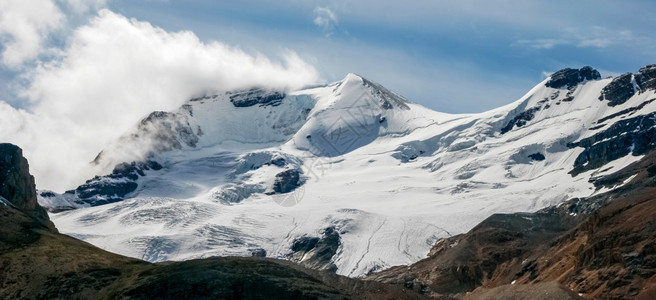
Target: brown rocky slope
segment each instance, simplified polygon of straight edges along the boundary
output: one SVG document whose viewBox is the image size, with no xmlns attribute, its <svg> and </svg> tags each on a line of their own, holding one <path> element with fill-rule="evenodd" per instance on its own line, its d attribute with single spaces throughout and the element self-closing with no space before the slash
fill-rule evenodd
<svg viewBox="0 0 656 300">
<path fill-rule="evenodd" d="M 497 299 L 553 299 L 576 298 L 577 294 L 589 299 L 656 299 L 656 151 L 652 151 L 638 162 L 598 181 L 599 187 L 616 185 L 631 179 L 628 183 L 610 192 L 585 199 L 573 199 L 557 207 L 548 208 L 535 213 L 499 214 L 490 217 L 467 233 L 442 240 L 436 244 L 427 258 L 410 266 L 395 267 L 369 277 L 370 280 L 400 284 L 426 295 L 438 297 Z M 554 296 L 559 290 L 567 293 Z"/>
</svg>

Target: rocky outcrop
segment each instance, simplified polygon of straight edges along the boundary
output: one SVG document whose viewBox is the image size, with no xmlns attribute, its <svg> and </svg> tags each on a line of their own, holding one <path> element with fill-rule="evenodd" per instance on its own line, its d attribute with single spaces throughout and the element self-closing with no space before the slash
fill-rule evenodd
<svg viewBox="0 0 656 300">
<path fill-rule="evenodd" d="M 532 160 L 537 161 L 544 161 L 546 159 L 544 155 L 541 153 L 537 152 L 537 153 L 530 154 L 528 157 Z"/>
<path fill-rule="evenodd" d="M 327 227 L 321 233 L 321 237 L 315 237 L 305 236 L 295 239 L 290 248 L 292 252 L 289 257 L 291 261 L 297 262 L 306 267 L 313 269 L 336 272 L 337 268 L 333 261 L 333 258 L 337 252 L 341 244 L 341 237 L 334 227 Z"/>
<path fill-rule="evenodd" d="M 229 98 L 232 104 L 236 107 L 248 107 L 256 105 L 265 106 L 276 106 L 280 105 L 281 101 L 286 97 L 286 93 L 279 91 L 270 91 L 258 88 L 254 88 L 249 90 L 229 93 Z"/>
<path fill-rule="evenodd" d="M 23 156 L 22 149 L 15 145 L 6 143 L 0 143 L 0 197 L 4 198 L 8 203 L 18 210 L 23 212 L 37 220 L 46 226 L 54 230 L 54 225 L 49 220 L 46 210 L 38 204 L 37 199 L 34 177 L 29 172 L 29 166 L 27 161 Z"/>
<path fill-rule="evenodd" d="M 291 192 L 304 183 L 301 179 L 299 170 L 294 169 L 290 169 L 279 173 L 275 175 L 275 180 L 273 186 L 273 191 L 278 194 Z"/>
<path fill-rule="evenodd" d="M 213 192 L 213 198 L 225 204 L 233 204 L 249 197 L 255 193 L 264 193 L 268 195 L 283 194 L 292 192 L 304 184 L 306 179 L 303 175 L 302 167 L 303 163 L 300 159 L 292 155 L 274 151 L 257 151 L 244 154 L 238 160 L 238 162 L 229 176 L 239 182 L 248 178 L 254 174 L 263 171 L 260 176 L 265 176 L 269 177 L 273 174 L 266 170 L 260 169 L 266 166 L 278 169 L 275 174 L 273 180 L 273 184 L 269 185 L 261 183 L 254 184 L 240 183 L 233 183 L 227 184 Z"/>
<path fill-rule="evenodd" d="M 521 127 L 525 125 L 535 117 L 536 112 L 541 110 L 541 106 L 537 106 L 528 109 L 518 114 L 514 117 L 509 120 L 508 122 L 500 131 L 501 134 L 504 134 L 510 131 L 515 127 Z"/>
<path fill-rule="evenodd" d="M 637 106 L 628 108 L 602 118 L 596 121 L 595 124 L 601 124 L 605 122 L 606 121 L 616 118 L 627 115 L 629 115 L 629 116 L 645 107 L 647 105 L 655 101 L 656 101 L 656 97 L 645 101 L 639 105 Z"/>
<path fill-rule="evenodd" d="M 641 92 L 649 90 L 656 90 L 656 65 L 648 65 L 642 68 L 638 71 L 635 76 L 636 82 L 641 91 Z"/>
<path fill-rule="evenodd" d="M 558 71 L 551 75 L 550 81 L 547 81 L 545 85 L 548 87 L 560 89 L 563 88 L 570 88 L 575 86 L 584 81 L 589 80 L 597 80 L 601 79 L 600 73 L 596 70 L 588 66 L 578 69 L 566 68 Z"/>
<path fill-rule="evenodd" d="M 605 100 L 609 101 L 608 106 L 614 106 L 625 103 L 630 98 L 638 92 L 642 93 L 649 90 L 656 90 L 656 65 L 648 65 L 638 70 L 636 74 L 627 73 L 614 78 L 613 81 L 603 88 L 599 100 Z"/>
<path fill-rule="evenodd" d="M 630 73 L 626 73 L 615 78 L 607 85 L 603 88 L 599 100 L 607 100 L 609 106 L 614 106 L 625 103 L 628 99 L 632 97 L 636 92 L 635 88 L 633 84 L 633 75 Z"/>
<path fill-rule="evenodd" d="M 137 189 L 138 185 L 137 181 L 140 176 L 146 176 L 145 170 L 160 170 L 162 167 L 158 162 L 148 160 L 143 162 L 122 163 L 116 166 L 111 174 L 103 176 L 96 176 L 92 179 L 88 180 L 82 185 L 71 191 L 67 191 L 68 194 L 73 194 L 79 198 L 82 203 L 87 203 L 93 206 L 101 205 L 118 201 L 123 200 L 125 196 Z"/>
<path fill-rule="evenodd" d="M 372 81 L 362 78 L 363 84 L 370 90 L 373 97 L 380 102 L 381 108 L 387 110 L 397 108 L 404 110 L 408 110 L 411 108 L 407 105 L 408 101 L 406 99 L 389 90 L 381 85 Z M 384 122 L 384 118 L 380 120 L 380 123 Z"/>
<path fill-rule="evenodd" d="M 573 177 L 585 171 L 598 168 L 609 162 L 631 154 L 635 156 L 644 154 L 656 147 L 656 113 L 649 114 L 620 120 L 608 127 L 609 128 L 592 136 L 581 140 L 577 142 L 568 144 L 569 147 L 581 147 L 585 148 L 576 159 L 574 164 L 574 168 L 570 173 Z"/>
</svg>

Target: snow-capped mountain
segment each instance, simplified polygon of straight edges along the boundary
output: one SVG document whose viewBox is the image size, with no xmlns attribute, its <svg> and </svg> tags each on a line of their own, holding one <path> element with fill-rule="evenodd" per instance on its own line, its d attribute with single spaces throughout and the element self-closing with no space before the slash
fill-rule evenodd
<svg viewBox="0 0 656 300">
<path fill-rule="evenodd" d="M 622 185 L 597 179 L 635 161 L 656 145 L 656 65 L 650 65 L 634 73 L 604 79 L 591 67 L 558 71 L 513 103 L 485 113 L 462 115 L 439 113 L 413 103 L 375 83 L 352 73 L 334 84 L 295 91 L 253 90 L 219 92 L 192 99 L 175 112 L 153 112 L 93 160 L 100 175 L 64 195 L 40 190 L 39 202 L 55 213 L 50 216 L 60 231 L 114 252 L 151 261 L 180 260 L 218 255 L 265 256 L 290 259 L 318 269 L 333 269 L 339 274 L 357 277 L 395 265 L 409 264 L 424 258 L 436 240 L 465 232 L 493 213 L 533 211 L 576 197 L 587 197 Z"/>
</svg>

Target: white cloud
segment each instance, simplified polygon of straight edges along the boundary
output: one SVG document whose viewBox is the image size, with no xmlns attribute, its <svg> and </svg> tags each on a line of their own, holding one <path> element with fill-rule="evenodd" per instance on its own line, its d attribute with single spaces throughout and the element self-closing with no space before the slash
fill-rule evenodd
<svg viewBox="0 0 656 300">
<path fill-rule="evenodd" d="M 34 58 L 41 53 L 43 40 L 51 31 L 61 27 L 66 18 L 52 0 L 34 0 L 30 1 L 20 0 L 4 0 L 0 2 L 0 42 L 3 48 L 1 56 L 1 60 L 4 65 L 11 68 L 17 68 L 25 61 Z"/>
<path fill-rule="evenodd" d="M 609 46 L 614 43 L 610 39 L 604 38 L 591 38 L 589 39 L 582 39 L 577 43 L 577 47 L 583 47 L 581 48 L 589 47 L 600 48 L 604 48 Z"/>
<path fill-rule="evenodd" d="M 335 27 L 338 21 L 336 16 L 334 12 L 328 8 L 324 7 L 316 7 L 314 10 L 314 24 L 323 30 L 324 34 L 328 36 L 332 35 Z"/>
<path fill-rule="evenodd" d="M 599 26 L 594 26 L 585 28 L 571 28 L 564 30 L 559 38 L 545 38 L 525 39 L 517 40 L 512 44 L 516 46 L 527 47 L 537 49 L 551 49 L 558 46 L 573 46 L 581 48 L 605 48 L 617 45 L 629 43 L 633 44 L 648 43 L 648 39 L 639 37 L 630 31 L 626 30 L 615 30 Z"/>
<path fill-rule="evenodd" d="M 531 40 L 519 40 L 515 42 L 515 45 L 527 47 L 537 49 L 550 49 L 555 47 L 555 46 L 568 43 L 569 42 L 559 39 L 535 39 Z"/>
<path fill-rule="evenodd" d="M 273 61 L 261 55 L 252 55 L 217 42 L 205 43 L 189 31 L 169 33 L 146 22 L 131 20 L 107 10 L 102 10 L 89 24 L 76 30 L 61 59 L 39 67 L 31 75 L 31 83 L 22 94 L 33 103 L 28 112 L 14 109 L 0 102 L 0 140 L 14 142 L 23 147 L 29 159 L 39 187 L 60 190 L 73 187 L 89 176 L 88 164 L 100 150 L 152 111 L 174 109 L 191 97 L 210 90 L 223 90 L 256 86 L 294 88 L 316 82 L 317 76 L 316 70 L 291 52 L 284 54 L 282 62 Z"/>
</svg>

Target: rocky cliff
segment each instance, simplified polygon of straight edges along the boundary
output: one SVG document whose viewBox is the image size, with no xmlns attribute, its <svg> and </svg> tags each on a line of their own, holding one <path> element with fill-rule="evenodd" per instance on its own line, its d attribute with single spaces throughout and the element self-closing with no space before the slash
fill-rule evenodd
<svg viewBox="0 0 656 300">
<path fill-rule="evenodd" d="M 23 156 L 21 148 L 12 144 L 4 143 L 0 143 L 0 197 L 4 198 L 8 204 L 36 219 L 40 223 L 53 230 L 55 230 L 54 224 L 50 221 L 46 210 L 38 204 L 36 195 L 34 178 L 29 172 L 29 166 L 27 161 Z"/>
</svg>

